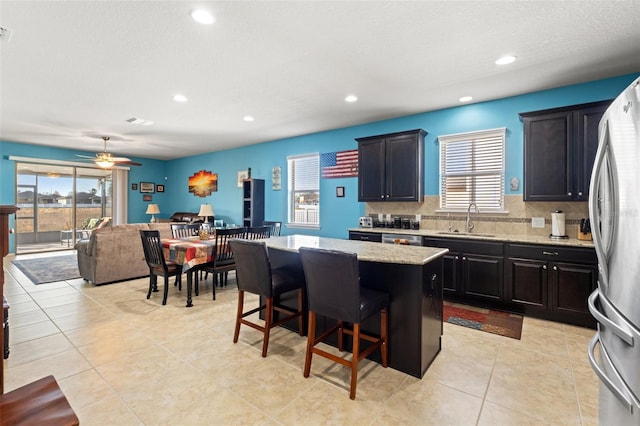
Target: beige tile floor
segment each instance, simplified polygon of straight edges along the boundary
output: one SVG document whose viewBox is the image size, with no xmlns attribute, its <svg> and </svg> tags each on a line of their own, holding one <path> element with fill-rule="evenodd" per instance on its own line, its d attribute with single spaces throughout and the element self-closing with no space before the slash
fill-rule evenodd
<svg viewBox="0 0 640 426">
<path fill-rule="evenodd" d="M 10 263 L 12 255 L 5 259 L 5 294 L 10 302 L 11 356 L 5 362 L 5 392 L 53 373 L 83 425 L 116 425 L 281 424 L 285 425 L 316 424 L 384 425 L 395 424 L 446 425 L 597 425 L 598 381 L 587 362 L 586 349 L 592 330 L 528 318 L 524 320 L 522 340 L 515 340 L 445 323 L 442 350 L 422 380 L 365 360 L 360 367 L 356 401 L 348 399 L 348 369 L 314 357 L 311 376 L 306 380 L 302 375 L 306 339 L 282 328 L 273 331 L 267 359 L 260 356 L 261 333 L 243 326 L 238 345 L 232 342 L 237 293 L 233 279 L 227 288 L 218 290 L 216 302 L 211 300 L 211 283 L 205 284 L 192 309 L 185 308 L 184 294 L 171 287 L 167 306 L 162 306 L 159 292 L 146 301 L 147 278 L 96 287 L 80 279 L 35 286 Z M 254 297 L 244 303 L 258 303 Z"/>
</svg>

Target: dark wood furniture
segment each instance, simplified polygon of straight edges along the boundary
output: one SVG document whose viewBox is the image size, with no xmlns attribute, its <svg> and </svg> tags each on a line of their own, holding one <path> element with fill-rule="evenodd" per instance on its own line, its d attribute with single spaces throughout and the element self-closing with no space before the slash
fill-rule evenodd
<svg viewBox="0 0 640 426">
<path fill-rule="evenodd" d="M 251 240 L 263 239 L 271 237 L 271 227 L 267 226 L 256 226 L 254 227 L 250 227 L 246 228 L 245 238 Z"/>
<path fill-rule="evenodd" d="M 238 304 L 233 342 L 237 343 L 239 335 L 241 324 L 251 327 L 263 333 L 262 357 L 266 357 L 268 347 L 270 331 L 273 327 L 279 326 L 291 320 L 298 319 L 298 334 L 303 335 L 303 324 L 302 320 L 303 308 L 303 288 L 305 283 L 302 275 L 294 269 L 282 268 L 272 268 L 265 243 L 260 241 L 237 239 L 229 242 L 236 261 L 236 273 L 238 285 Z M 290 309 L 277 303 L 282 293 L 297 292 L 297 309 Z M 244 312 L 244 295 L 246 291 L 261 296 L 260 306 Z M 264 312 L 264 326 L 244 318 L 258 312 Z M 279 312 L 287 315 L 281 318 L 274 318 L 274 312 Z"/>
<path fill-rule="evenodd" d="M 460 240 L 425 237 L 423 241 L 423 245 L 434 247 L 441 247 L 448 248 L 449 252 L 444 257 L 443 289 L 445 296 L 461 296 L 496 301 L 503 300 L 504 274 L 504 243 L 469 240 Z"/>
<path fill-rule="evenodd" d="M 305 277 L 308 301 L 308 312 L 309 320 L 307 345 L 303 375 L 309 377 L 313 354 L 321 356 L 351 369 L 350 392 L 350 399 L 355 400 L 359 361 L 377 349 L 381 349 L 381 363 L 385 369 L 388 364 L 388 316 L 387 311 L 390 300 L 387 293 L 367 288 L 365 283 L 360 280 L 359 264 L 356 254 L 330 250 L 301 247 L 299 251 Z M 344 348 L 344 334 L 352 335 L 352 355 L 351 360 L 341 358 L 316 346 L 332 334 L 338 332 L 338 349 L 342 352 Z M 375 336 L 361 332 L 360 323 L 377 313 L 380 317 L 380 334 Z M 317 314 L 336 321 L 335 325 L 315 337 Z M 360 350 L 361 339 L 371 343 Z M 352 329 L 345 327 L 346 323 L 352 323 Z"/>
<path fill-rule="evenodd" d="M 9 342 L 9 309 L 10 307 L 6 297 L 3 297 L 3 327 L 4 331 L 3 344 L 3 359 L 8 359 L 10 353 Z"/>
<path fill-rule="evenodd" d="M 2 425 L 41 426 L 39 425 L 66 426 L 78 425 L 79 421 L 53 376 L 48 376 L 0 396 L 0 420 Z"/>
<path fill-rule="evenodd" d="M 263 221 L 263 226 L 267 226 L 271 228 L 270 232 L 270 236 L 280 236 L 281 232 L 282 222 L 280 221 Z"/>
<path fill-rule="evenodd" d="M 524 201 L 588 201 L 590 178 L 598 143 L 598 127 L 600 119 L 612 101 L 604 101 L 524 113 L 519 114 L 524 125 Z"/>
<path fill-rule="evenodd" d="M 424 138 L 427 133 L 421 129 L 367 137 L 355 138 L 358 143 L 358 201 L 365 202 L 394 201 L 423 201 L 423 177 L 424 163 L 423 152 Z"/>
<path fill-rule="evenodd" d="M 205 276 L 205 281 L 209 272 L 213 274 L 214 301 L 215 299 L 215 289 L 216 285 L 223 286 L 227 284 L 228 272 L 236 269 L 236 265 L 233 251 L 229 245 L 229 240 L 236 238 L 245 238 L 246 234 L 246 228 L 230 228 L 226 229 L 217 229 L 215 237 L 216 255 L 213 262 L 202 265 L 201 269 L 207 272 Z"/>
<path fill-rule="evenodd" d="M 595 328 L 595 321 L 588 309 L 587 298 L 597 286 L 597 259 L 594 250 L 580 248 L 507 243 L 506 282 L 505 291 L 506 301 L 520 306 L 524 313 L 583 326 Z"/>
<path fill-rule="evenodd" d="M 388 366 L 418 378 L 423 376 L 441 349 L 442 317 L 442 255 L 446 253 L 446 249 L 386 244 L 378 244 L 367 242 L 297 235 L 282 236 L 263 240 L 267 245 L 272 266 L 298 268 L 302 273 L 302 267 L 298 251 L 299 247 L 315 247 L 357 253 L 361 280 L 367 283 L 367 287 L 387 293 L 391 300 L 389 309 Z M 361 330 L 368 334 L 380 334 L 380 315 L 375 315 L 362 322 Z M 335 322 L 317 315 L 316 333 L 320 334 L 333 326 Z M 373 352 L 368 358 L 380 363 L 379 352 Z M 295 306 L 295 300 L 281 301 L 289 306 Z M 336 346 L 337 342 L 329 341 Z"/>
<path fill-rule="evenodd" d="M 165 260 L 162 247 L 160 233 L 155 230 L 139 230 L 140 234 L 144 253 L 145 259 L 149 268 L 149 286 L 146 298 L 149 299 L 152 292 L 157 292 L 157 277 L 161 275 L 164 279 L 164 289 L 162 305 L 166 305 L 169 285 L 168 278 L 174 275 L 179 282 L 182 271 L 182 266 L 171 261 Z"/>
<path fill-rule="evenodd" d="M 4 394 L 4 362 L 0 367 L 0 421 L 2 425 L 50 425 L 54 426 L 61 425 L 67 426 L 78 425 L 79 421 L 53 376 L 48 376 Z M 0 245 L 1 261 L 9 252 L 9 215 L 14 214 L 19 208 L 8 205 L 0 205 Z M 4 299 L 4 273 L 3 262 L 0 262 L 0 298 Z M 4 341 L 4 327 L 0 327 L 0 341 Z"/>
<path fill-rule="evenodd" d="M 243 200 L 243 227 L 262 226 L 264 219 L 265 195 L 265 181 L 261 179 L 247 179 L 242 182 Z"/>
</svg>

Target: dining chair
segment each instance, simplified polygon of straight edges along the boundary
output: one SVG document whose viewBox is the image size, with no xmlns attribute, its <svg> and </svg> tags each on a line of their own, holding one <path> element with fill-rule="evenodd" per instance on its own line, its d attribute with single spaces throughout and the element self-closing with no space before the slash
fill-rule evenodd
<svg viewBox="0 0 640 426">
<path fill-rule="evenodd" d="M 271 228 L 268 226 L 258 226 L 254 227 L 247 227 L 246 234 L 245 238 L 251 240 L 264 239 L 270 237 Z"/>
<path fill-rule="evenodd" d="M 152 292 L 157 292 L 157 276 L 164 276 L 164 292 L 162 304 L 166 305 L 168 293 L 168 277 L 175 276 L 179 283 L 181 282 L 182 266 L 174 262 L 165 260 L 162 248 L 160 234 L 159 230 L 140 230 L 140 234 L 141 238 L 146 262 L 149 268 L 149 288 L 147 294 L 147 299 L 149 299 Z"/>
<path fill-rule="evenodd" d="M 270 262 L 266 245 L 262 240 L 232 239 L 229 243 L 236 259 L 236 276 L 238 287 L 238 303 L 233 342 L 237 344 L 241 323 L 264 333 L 263 334 L 262 357 L 266 357 L 269 341 L 270 329 L 297 318 L 299 334 L 303 336 L 303 297 L 304 279 L 302 274 L 286 268 L 272 268 Z M 264 300 L 264 304 L 244 312 L 244 298 L 245 292 L 257 294 Z M 297 311 L 277 303 L 283 293 L 297 291 Z M 264 326 L 244 319 L 248 316 L 264 310 Z M 274 321 L 274 312 L 279 312 L 287 315 Z"/>
<path fill-rule="evenodd" d="M 201 224 L 195 223 L 184 224 L 180 223 L 181 224 L 172 223 L 171 228 L 172 238 L 185 238 L 194 236 L 198 236 Z"/>
<path fill-rule="evenodd" d="M 207 272 L 204 277 L 205 281 L 210 271 L 213 275 L 213 283 L 214 287 L 218 285 L 222 286 L 227 284 L 228 272 L 236 269 L 234 254 L 228 243 L 230 239 L 237 238 L 244 238 L 246 234 L 246 228 L 231 228 L 227 229 L 217 229 L 215 234 L 216 246 L 216 254 L 215 259 L 212 263 L 203 265 L 202 269 Z"/>
<path fill-rule="evenodd" d="M 359 361 L 377 349 L 381 349 L 382 367 L 387 367 L 387 347 L 388 321 L 387 308 L 391 300 L 387 293 L 361 286 L 357 254 L 330 250 L 301 247 L 299 252 L 305 276 L 309 314 L 307 345 L 303 377 L 309 377 L 313 353 L 351 368 L 350 399 L 355 399 Z M 345 333 L 353 337 L 351 360 L 339 357 L 316 346 L 334 332 L 338 332 L 338 349 L 342 353 Z M 380 312 L 380 337 L 361 332 L 361 322 Z M 337 321 L 337 324 L 316 337 L 316 318 L 318 314 Z M 359 349 L 361 339 L 372 343 L 364 350 Z M 344 323 L 352 323 L 352 329 L 346 328 Z"/>
<path fill-rule="evenodd" d="M 280 221 L 263 221 L 263 226 L 269 226 L 271 229 L 270 236 L 280 236 L 282 222 Z"/>
</svg>

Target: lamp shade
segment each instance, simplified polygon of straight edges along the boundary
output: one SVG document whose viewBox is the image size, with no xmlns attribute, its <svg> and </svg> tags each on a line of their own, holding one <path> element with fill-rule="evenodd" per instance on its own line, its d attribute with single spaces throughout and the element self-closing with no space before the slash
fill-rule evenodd
<svg viewBox="0 0 640 426">
<path fill-rule="evenodd" d="M 157 204 L 149 204 L 146 211 L 146 214 L 159 214 L 160 212 L 159 208 Z"/>
<path fill-rule="evenodd" d="M 203 217 L 213 217 L 214 213 L 211 205 L 209 204 L 202 204 L 199 211 L 198 216 Z"/>
</svg>

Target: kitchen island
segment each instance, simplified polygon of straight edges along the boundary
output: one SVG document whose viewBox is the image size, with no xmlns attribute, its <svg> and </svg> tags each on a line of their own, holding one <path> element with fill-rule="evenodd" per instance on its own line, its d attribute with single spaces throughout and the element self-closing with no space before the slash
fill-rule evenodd
<svg viewBox="0 0 640 426">
<path fill-rule="evenodd" d="M 269 254 L 273 268 L 285 266 L 302 269 L 298 253 L 299 247 L 308 247 L 335 250 L 356 253 L 358 257 L 362 284 L 368 287 L 386 292 L 390 295 L 391 303 L 389 309 L 388 363 L 390 367 L 419 378 L 422 377 L 441 349 L 442 321 L 442 280 L 443 256 L 449 250 L 440 248 L 389 245 L 367 242 L 298 235 L 266 238 Z M 361 323 L 362 330 L 374 334 L 379 334 L 380 319 L 378 314 Z M 334 320 L 318 316 L 316 333 L 320 333 L 334 325 Z M 369 358 L 379 362 L 379 354 L 376 350 Z"/>
</svg>

